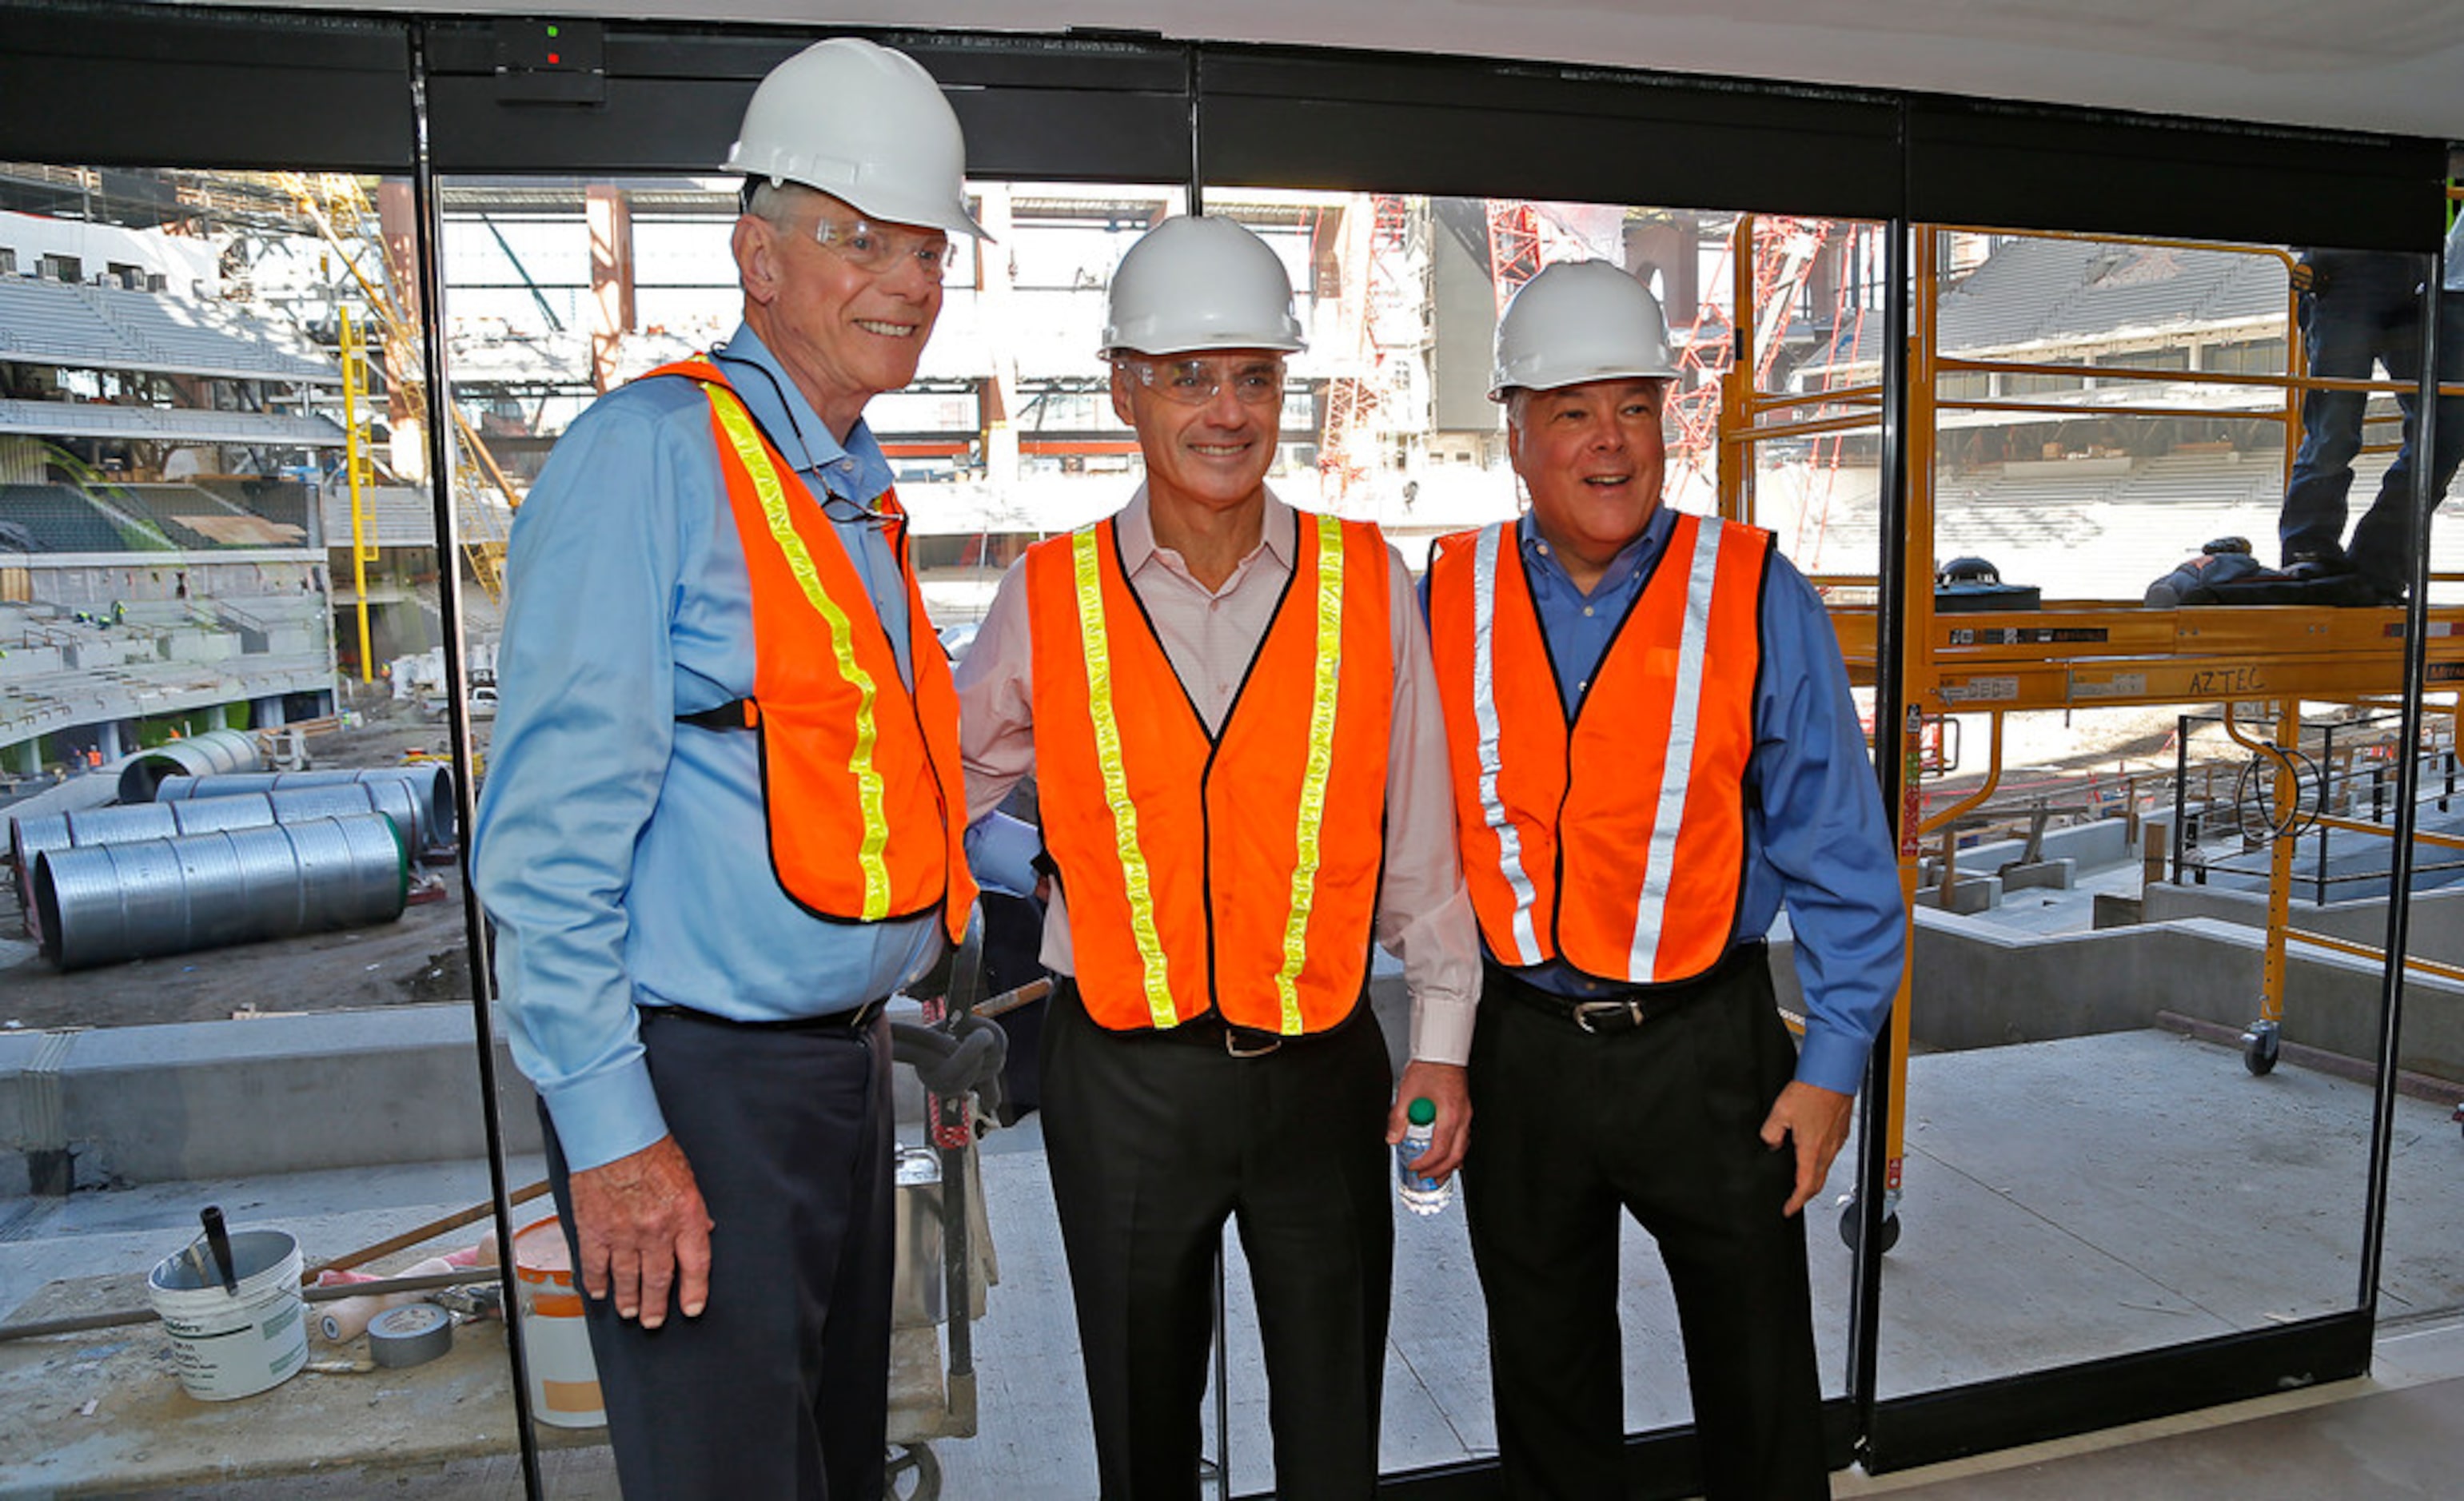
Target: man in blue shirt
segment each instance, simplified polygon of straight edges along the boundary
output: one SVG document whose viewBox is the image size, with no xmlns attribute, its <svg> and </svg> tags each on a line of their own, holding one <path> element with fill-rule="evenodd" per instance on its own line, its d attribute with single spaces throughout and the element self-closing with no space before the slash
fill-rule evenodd
<svg viewBox="0 0 2464 1501">
<path fill-rule="evenodd" d="M 1817 596 L 1759 530 L 1662 510 L 1662 407 L 1674 369 L 1658 303 L 1630 273 L 1598 262 L 1551 266 L 1521 290 L 1500 322 L 1494 398 L 1508 402 L 1511 461 L 1531 503 L 1521 520 L 1441 541 L 1428 576 L 1433 649 L 1447 714 L 1464 866 L 1488 962 L 1469 1069 L 1473 1129 L 1464 1169 L 1470 1235 L 1486 1300 L 1501 1457 L 1509 1495 L 1592 1499 L 1625 1494 L 1617 1257 L 1620 1207 L 1658 1240 L 1680 1312 L 1708 1496 L 1760 1500 L 1828 1494 L 1801 1214 L 1846 1138 L 1853 1097 L 1902 971 L 1905 923 L 1892 844 L 1835 638 Z M 1764 939 L 1785 903 L 1807 1014 L 1801 1052 L 1777 1017 Z"/>
<path fill-rule="evenodd" d="M 981 234 L 965 209 L 960 128 L 931 76 L 905 55 L 841 38 L 783 62 L 757 90 L 728 166 L 747 175 L 746 206 L 731 243 L 744 296 L 743 324 L 686 379 L 653 377 L 609 394 L 571 424 L 529 494 L 513 533 L 493 762 L 474 834 L 473 877 L 495 926 L 510 1043 L 543 1103 L 552 1180 L 573 1247 L 622 1485 L 629 1496 L 878 1497 L 883 1490 L 892 1236 L 886 995 L 933 963 L 971 887 L 945 864 L 958 807 L 935 808 L 930 761 L 956 786 L 955 697 L 917 604 L 884 454 L 861 419 L 870 397 L 909 383 L 939 311 L 952 233 Z M 903 715 L 927 748 L 871 769 L 869 799 L 811 778 L 781 786 L 781 756 L 832 734 L 886 746 Z M 798 673 L 847 677 L 862 735 L 824 714 L 795 726 L 783 693 L 759 712 L 746 706 Z M 874 907 L 841 902 L 828 882 L 861 867 L 903 898 Z M 820 830 L 822 857 L 799 864 L 790 846 Z"/>
</svg>

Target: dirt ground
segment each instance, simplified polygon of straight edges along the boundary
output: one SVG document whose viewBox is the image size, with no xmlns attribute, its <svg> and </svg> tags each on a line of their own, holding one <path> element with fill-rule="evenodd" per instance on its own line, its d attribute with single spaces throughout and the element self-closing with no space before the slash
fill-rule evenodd
<svg viewBox="0 0 2464 1501">
<path fill-rule="evenodd" d="M 222 1019 L 238 1013 L 337 1010 L 443 1001 L 467 1003 L 471 995 L 462 883 L 458 867 L 414 865 L 414 878 L 431 878 L 437 885 L 389 925 L 201 951 L 64 973 L 41 958 L 26 936 L 13 878 L 0 881 L 0 1030 L 121 1026 Z M 388 704 L 361 729 L 314 736 L 307 745 L 316 769 L 396 766 L 409 750 L 441 754 L 448 748 L 448 728 Z"/>
</svg>

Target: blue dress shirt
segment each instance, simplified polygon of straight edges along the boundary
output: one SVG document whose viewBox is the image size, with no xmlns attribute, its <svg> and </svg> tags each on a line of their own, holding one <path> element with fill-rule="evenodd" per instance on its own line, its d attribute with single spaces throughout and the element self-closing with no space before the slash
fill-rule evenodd
<svg viewBox="0 0 2464 1501">
<path fill-rule="evenodd" d="M 511 537 L 495 726 L 472 849 L 474 885 L 496 925 L 496 965 L 514 1058 L 543 1098 L 572 1168 L 598 1166 L 652 1143 L 667 1132 L 637 1041 L 636 1006 L 681 1005 L 743 1021 L 830 1015 L 890 992 L 938 956 L 935 918 L 868 925 L 823 922 L 800 910 L 779 886 L 771 866 L 755 734 L 678 726 L 673 719 L 753 694 L 755 656 L 747 567 L 721 477 L 707 396 L 691 381 L 659 378 L 608 393 L 570 425 L 519 511 Z M 752 331 L 739 327 L 715 360 L 778 449 L 837 526 L 909 679 L 906 592 L 889 542 L 861 511 L 891 488 L 889 464 L 861 422 L 842 447 Z"/>
<path fill-rule="evenodd" d="M 1752 713 L 1754 745 L 1746 772 L 1747 859 L 1737 932 L 1766 934 L 1785 903 L 1794 940 L 1794 961 L 1804 994 L 1807 1029 L 1795 1074 L 1798 1081 L 1853 1094 L 1861 1082 L 1870 1047 L 1897 992 L 1904 951 L 1904 914 L 1895 850 L 1837 639 L 1819 597 L 1791 562 L 1773 551 L 1759 612 L 1764 656 Z M 1676 514 L 1662 507 L 1640 536 L 1618 554 L 1588 595 L 1577 588 L 1527 514 L 1516 526 L 1521 555 L 1570 721 L 1609 642 L 1664 552 Z M 1622 987 L 1552 960 L 1519 971 L 1529 984 L 1575 998 Z"/>
</svg>

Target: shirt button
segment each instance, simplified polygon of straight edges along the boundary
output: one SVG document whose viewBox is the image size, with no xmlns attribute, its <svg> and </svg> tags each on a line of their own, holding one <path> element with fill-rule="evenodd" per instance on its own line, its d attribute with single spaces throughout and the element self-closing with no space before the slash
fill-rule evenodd
<svg viewBox="0 0 2464 1501">
<path fill-rule="evenodd" d="M 1591 618 L 1595 615 L 1594 607 L 1588 604 L 1583 607 L 1581 614 L 1586 618 Z"/>
<path fill-rule="evenodd" d="M 1587 691 L 1588 687 L 1588 679 L 1578 682 L 1577 688 L 1579 692 Z"/>
<path fill-rule="evenodd" d="M 1540 555 L 1547 555 L 1550 552 L 1550 547 L 1545 541 L 1535 544 L 1535 549 Z"/>
</svg>

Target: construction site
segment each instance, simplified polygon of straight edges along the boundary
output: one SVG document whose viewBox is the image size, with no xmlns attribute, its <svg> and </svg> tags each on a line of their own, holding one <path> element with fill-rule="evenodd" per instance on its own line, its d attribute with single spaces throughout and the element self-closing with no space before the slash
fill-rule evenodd
<svg viewBox="0 0 2464 1501">
<path fill-rule="evenodd" d="M 1025 548 L 1118 511 L 1144 473 L 1097 345 L 1121 256 L 1155 224 L 1199 210 L 1254 229 L 1288 272 L 1307 348 L 1288 359 L 1270 489 L 1300 510 L 1376 523 L 1419 575 L 1437 538 L 1523 511 L 1490 365 L 1500 312 L 1547 265 L 1605 260 L 1653 291 L 1670 325 L 1666 507 L 1759 525 L 1822 596 L 1885 793 L 1909 914 L 1909 959 L 1851 1142 L 1805 1215 L 1837 1494 L 1932 1491 L 1923 1468 L 2189 1412 L 2257 1434 L 2408 1393 L 2464 1419 L 2464 541 L 2450 496 L 2428 493 L 2396 598 L 2189 589 L 2220 555 L 2272 562 L 2313 378 L 2299 225 L 2134 197 L 2141 215 L 1850 212 L 1841 195 L 1680 186 L 1630 203 L 1612 173 L 1542 173 L 1547 198 L 1443 191 L 1483 174 L 1395 169 L 1375 151 L 1321 172 L 1232 154 L 1213 175 L 1127 149 L 1082 166 L 1023 127 L 965 187 L 988 241 L 959 241 L 916 380 L 865 409 L 909 518 L 923 603 L 955 658 Z M 440 144 L 407 166 L 112 137 L 84 156 L 0 128 L 0 1495 L 615 1496 L 571 1279 L 527 1232 L 551 1217 L 538 1104 L 506 1049 L 468 839 L 488 770 L 510 540 L 550 450 L 598 397 L 729 337 L 744 306 L 730 250 L 741 184 L 714 170 L 745 92 L 790 40 L 766 32 L 638 30 L 725 76 L 690 152 L 643 124 L 616 83 L 674 81 L 614 23 L 333 21 L 300 48 L 423 35 Z M 942 992 L 897 997 L 900 1240 L 890 1495 L 1071 1499 L 1098 1492 L 1076 1327 L 1038 1116 L 997 1092 L 941 1098 L 921 1079 L 971 1012 L 1012 1009 L 1011 1093 L 1033 1063 L 1031 988 L 992 994 L 970 946 Z M 1461 1209 L 1397 1220 L 1380 1494 L 1500 1494 L 1480 1291 Z M 1121 110 L 1218 108 L 1226 141 L 1264 98 L 1357 64 L 1362 130 L 1422 82 L 1350 54 L 1232 59 L 1212 95 L 1160 40 L 1056 40 L 1047 81 L 1031 40 L 913 36 L 964 114 L 1121 85 Z M 206 1401 L 169 1302 L 205 1208 L 285 1250 L 251 1270 L 298 1301 L 307 1333 L 262 1389 Z M 1692 1494 L 1691 1412 L 1674 1303 L 1651 1240 L 1629 1224 L 1622 1248 L 1626 1430 L 1638 1496 Z M 1269 1410 L 1250 1280 L 1228 1241 L 1205 1425 L 1208 1496 L 1271 1494 Z M 2436 420 L 2464 424 L 2464 388 L 2384 365 L 2341 382 L 2366 399 L 2353 511 Z M 167 64 L 66 35 L 48 2 L 0 31 L 74 75 L 143 80 Z M 1411 1023 L 1399 965 L 1381 952 L 1370 991 L 1398 1071 Z M 1785 915 L 1768 937 L 1782 1015 L 1802 1032 L 1800 970 Z M 2382 1492 L 2428 1496 L 2451 1483 L 2403 1447 Z M 201 53 L 255 45 L 260 17 L 198 19 Z M 611 109 L 623 145 L 572 146 L 577 103 Z M 2406 245 L 2426 289 L 2453 275 L 2433 243 Z M 2422 191 L 2443 235 L 2464 188 Z M 1495 108 L 1541 109 L 1508 70 Z"/>
</svg>

